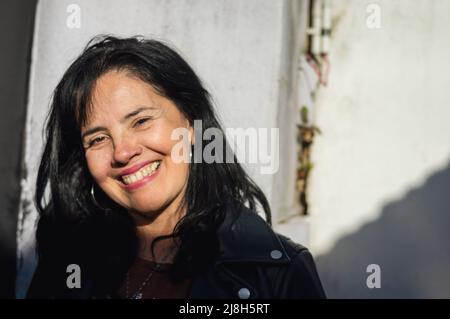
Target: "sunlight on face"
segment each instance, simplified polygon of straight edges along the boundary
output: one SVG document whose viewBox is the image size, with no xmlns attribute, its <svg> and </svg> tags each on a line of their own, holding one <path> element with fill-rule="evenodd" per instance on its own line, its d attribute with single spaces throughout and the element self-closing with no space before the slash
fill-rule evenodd
<svg viewBox="0 0 450 319">
<path fill-rule="evenodd" d="M 157 94 L 152 86 L 135 77 L 122 71 L 111 71 L 97 79 L 92 98 L 92 111 L 86 125 L 82 129 L 82 136 L 86 159 L 90 173 L 100 188 L 114 201 L 130 211 L 149 216 L 160 213 L 168 208 L 178 205 L 184 194 L 190 165 L 186 163 L 175 163 L 171 158 L 172 147 L 179 141 L 171 139 L 171 134 L 174 129 L 182 127 L 191 129 L 188 121 L 171 100 Z"/>
</svg>

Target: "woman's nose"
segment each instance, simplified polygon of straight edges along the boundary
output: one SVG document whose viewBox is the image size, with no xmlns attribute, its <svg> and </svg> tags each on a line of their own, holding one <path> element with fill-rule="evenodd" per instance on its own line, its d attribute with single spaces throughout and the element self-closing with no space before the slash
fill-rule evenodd
<svg viewBox="0 0 450 319">
<path fill-rule="evenodd" d="M 133 139 L 129 139 L 125 138 L 118 141 L 117 140 L 114 144 L 114 150 L 113 159 L 114 163 L 126 164 L 134 157 L 142 153 L 142 147 L 136 143 Z"/>
</svg>

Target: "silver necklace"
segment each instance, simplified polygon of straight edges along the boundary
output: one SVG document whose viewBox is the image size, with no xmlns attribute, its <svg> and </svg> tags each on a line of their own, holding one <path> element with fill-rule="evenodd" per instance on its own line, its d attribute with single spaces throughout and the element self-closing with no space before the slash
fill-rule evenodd
<svg viewBox="0 0 450 319">
<path fill-rule="evenodd" d="M 134 292 L 130 297 L 129 290 L 129 272 L 127 272 L 126 277 L 126 299 L 143 299 L 143 295 L 142 291 L 152 277 L 155 272 L 159 270 L 163 262 L 164 263 L 172 253 L 168 253 L 164 258 L 161 263 L 156 263 L 156 265 L 141 284 L 137 290 L 138 291 Z"/>
<path fill-rule="evenodd" d="M 146 278 L 141 284 L 137 291 L 130 296 L 129 293 L 129 273 L 127 273 L 126 278 L 126 298 L 129 299 L 142 299 L 143 297 L 142 291 L 148 282 L 152 277 L 155 271 L 156 271 L 160 268 L 160 264 L 157 264 L 153 270 L 148 274 Z"/>
</svg>

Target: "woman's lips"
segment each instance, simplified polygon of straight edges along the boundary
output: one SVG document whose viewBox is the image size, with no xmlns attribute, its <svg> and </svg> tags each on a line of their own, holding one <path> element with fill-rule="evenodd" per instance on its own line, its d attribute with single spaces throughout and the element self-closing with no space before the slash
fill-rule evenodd
<svg viewBox="0 0 450 319">
<path fill-rule="evenodd" d="M 129 168 L 122 171 L 121 172 L 119 175 L 122 176 L 132 174 L 138 171 L 143 167 L 153 162 L 154 161 L 146 161 L 133 166 Z"/>
<path fill-rule="evenodd" d="M 126 184 L 122 181 L 121 185 L 124 189 L 129 190 L 134 190 L 139 188 L 145 185 L 153 180 L 158 176 L 160 169 L 162 165 L 162 162 L 161 162 L 156 170 L 150 175 L 146 176 L 139 180 L 135 182 L 128 184 Z"/>
</svg>

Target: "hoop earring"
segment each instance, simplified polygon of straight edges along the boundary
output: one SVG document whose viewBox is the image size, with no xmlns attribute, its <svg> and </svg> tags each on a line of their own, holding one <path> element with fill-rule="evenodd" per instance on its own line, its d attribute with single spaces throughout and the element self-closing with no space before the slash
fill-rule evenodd
<svg viewBox="0 0 450 319">
<path fill-rule="evenodd" d="M 199 153 L 196 151 L 196 147 L 195 143 L 192 143 L 190 149 L 190 164 L 202 163 L 202 152 L 200 148 L 200 154 L 201 155 L 195 153 Z M 198 158 L 200 156 L 200 161 Z"/>
<path fill-rule="evenodd" d="M 91 187 L 91 188 L 90 192 L 92 201 L 94 204 L 96 206 L 101 209 L 106 211 L 111 209 L 108 208 L 105 208 L 100 205 L 97 201 L 95 197 L 94 190 L 94 182 Z"/>
</svg>

